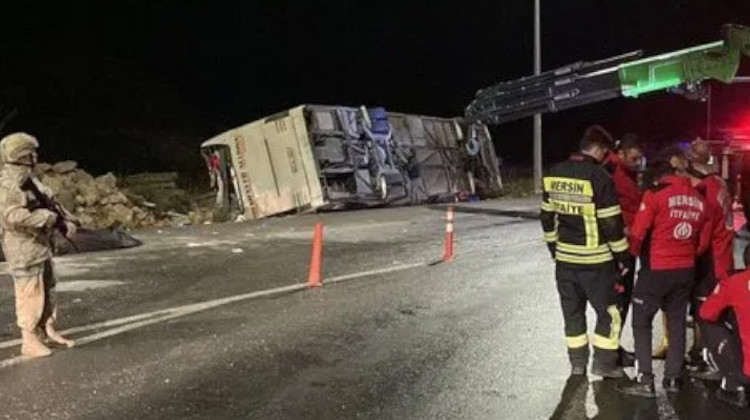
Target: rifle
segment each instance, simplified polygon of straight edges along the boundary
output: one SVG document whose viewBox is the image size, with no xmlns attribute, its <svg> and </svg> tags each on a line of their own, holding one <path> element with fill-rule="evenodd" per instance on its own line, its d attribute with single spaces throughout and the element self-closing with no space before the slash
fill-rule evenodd
<svg viewBox="0 0 750 420">
<path fill-rule="evenodd" d="M 78 253 L 79 249 L 75 244 L 68 236 L 68 228 L 65 222 L 66 220 L 66 215 L 62 206 L 53 199 L 42 192 L 31 178 L 30 176 L 21 187 L 22 190 L 31 192 L 38 204 L 28 209 L 31 211 L 39 209 L 46 209 L 56 214 L 57 218 L 53 227 L 56 230 L 60 232 L 63 236 Z"/>
</svg>

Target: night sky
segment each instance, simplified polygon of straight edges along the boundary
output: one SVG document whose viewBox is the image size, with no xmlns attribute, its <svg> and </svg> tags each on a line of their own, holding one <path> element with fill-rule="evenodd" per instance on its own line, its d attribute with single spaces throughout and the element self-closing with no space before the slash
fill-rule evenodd
<svg viewBox="0 0 750 420">
<path fill-rule="evenodd" d="M 382 105 L 394 111 L 458 117 L 479 88 L 532 73 L 532 0 L 364 2 L 360 1 L 250 2 L 144 1 L 119 3 L 60 2 L 54 6 L 19 6 L 27 10 L 3 10 L 0 32 L 0 118 L 16 110 L 1 134 L 23 129 L 39 136 L 46 160 L 74 159 L 93 172 L 134 172 L 144 170 L 193 170 L 203 164 L 197 151 L 200 142 L 224 130 L 302 103 Z M 549 69 L 580 60 L 596 60 L 638 49 L 654 54 L 719 40 L 722 23 L 750 24 L 750 1 L 645 1 L 543 0 L 543 68 Z M 584 126 L 600 122 L 617 135 L 632 130 L 654 144 L 705 133 L 706 105 L 665 94 L 657 94 L 637 101 L 618 100 L 544 117 L 545 161 L 558 160 L 574 147 Z M 531 153 L 531 119 L 493 129 L 498 152 L 510 164 L 529 165 Z M 744 114 L 750 115 L 750 85 L 716 86 L 714 100 L 715 126 L 735 126 Z M 750 64 L 741 71 L 750 76 Z"/>
</svg>

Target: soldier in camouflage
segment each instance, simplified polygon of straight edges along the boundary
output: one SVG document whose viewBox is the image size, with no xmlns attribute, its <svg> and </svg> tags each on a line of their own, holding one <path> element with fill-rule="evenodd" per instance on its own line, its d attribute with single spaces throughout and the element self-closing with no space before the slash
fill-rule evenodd
<svg viewBox="0 0 750 420">
<path fill-rule="evenodd" d="M 51 351 L 44 342 L 45 337 L 54 343 L 70 348 L 74 343 L 59 334 L 55 329 L 56 309 L 54 290 L 56 281 L 52 263 L 52 229 L 60 216 L 54 212 L 34 206 L 35 197 L 23 186 L 29 181 L 34 182 L 42 192 L 50 192 L 43 184 L 32 176 L 33 168 L 36 163 L 38 143 L 33 136 L 23 133 L 14 133 L 0 140 L 0 157 L 4 163 L 0 175 L 0 228 L 2 232 L 2 248 L 14 281 L 17 323 L 22 333 L 21 355 L 32 357 L 42 357 L 50 355 Z M 75 234 L 75 226 L 67 216 L 64 224 L 68 227 L 68 236 Z"/>
</svg>

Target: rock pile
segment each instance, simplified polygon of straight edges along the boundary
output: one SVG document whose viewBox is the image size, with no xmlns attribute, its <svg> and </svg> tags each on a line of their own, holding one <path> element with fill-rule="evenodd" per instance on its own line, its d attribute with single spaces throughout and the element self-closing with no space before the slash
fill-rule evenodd
<svg viewBox="0 0 750 420">
<path fill-rule="evenodd" d="M 212 218 L 205 212 L 192 211 L 187 214 L 179 213 L 167 208 L 158 208 L 156 204 L 149 202 L 143 196 L 134 194 L 128 190 L 118 188 L 118 179 L 111 173 L 99 177 L 95 177 L 80 169 L 75 161 L 66 161 L 53 164 L 39 163 L 34 170 L 38 178 L 54 192 L 56 200 L 76 216 L 83 227 L 93 229 L 158 227 L 201 223 Z"/>
</svg>

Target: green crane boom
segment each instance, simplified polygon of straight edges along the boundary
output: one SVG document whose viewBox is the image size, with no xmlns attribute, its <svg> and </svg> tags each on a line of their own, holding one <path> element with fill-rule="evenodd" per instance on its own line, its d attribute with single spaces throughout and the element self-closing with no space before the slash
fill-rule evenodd
<svg viewBox="0 0 750 420">
<path fill-rule="evenodd" d="M 552 112 L 621 97 L 636 98 L 646 93 L 667 90 L 690 93 L 700 92 L 700 82 L 711 79 L 729 83 L 736 77 L 742 55 L 750 58 L 750 27 L 728 24 L 723 27 L 724 40 L 642 59 L 642 52 L 638 51 L 604 60 L 593 62 L 580 62 L 534 76 L 501 83 L 479 91 L 475 99 L 466 109 L 466 120 L 498 124 L 537 114 Z"/>
</svg>

